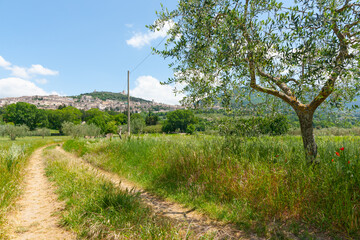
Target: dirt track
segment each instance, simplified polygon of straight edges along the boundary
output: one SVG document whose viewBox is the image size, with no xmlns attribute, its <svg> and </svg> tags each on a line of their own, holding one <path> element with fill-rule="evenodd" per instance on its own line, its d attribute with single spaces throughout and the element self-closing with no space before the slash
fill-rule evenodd
<svg viewBox="0 0 360 240">
<path fill-rule="evenodd" d="M 23 193 L 16 203 L 16 209 L 8 216 L 9 230 L 9 235 L 10 239 L 33 240 L 60 240 L 68 239 L 66 240 L 76 239 L 76 236 L 72 233 L 65 230 L 59 226 L 59 217 L 54 214 L 62 209 L 63 205 L 57 200 L 57 196 L 54 192 L 55 190 L 54 186 L 50 183 L 45 175 L 44 164 L 42 156 L 42 150 L 46 147 L 43 147 L 36 150 L 29 159 L 29 163 L 25 171 L 25 175 L 23 185 Z"/>
<path fill-rule="evenodd" d="M 45 175 L 44 163 L 42 152 L 45 146 L 36 150 L 30 158 L 29 163 L 26 169 L 23 185 L 23 193 L 16 203 L 16 209 L 8 216 L 10 239 L 35 240 L 49 240 L 64 239 L 69 240 L 76 239 L 76 235 L 59 227 L 60 218 L 55 214 L 63 209 L 63 204 L 59 202 L 55 193 L 55 188 L 49 181 Z M 65 159 L 85 166 L 96 175 L 101 175 L 112 182 L 117 186 L 124 190 L 131 190 L 139 193 L 143 202 L 152 208 L 155 214 L 166 216 L 180 222 L 185 223 L 186 231 L 190 230 L 195 233 L 192 237 L 196 239 L 207 234 L 215 235 L 215 239 L 260 239 L 254 236 L 250 236 L 242 232 L 237 230 L 231 225 L 224 224 L 211 220 L 207 217 L 199 213 L 194 209 L 187 209 L 176 203 L 161 199 L 143 190 L 133 183 L 121 178 L 117 175 L 95 167 L 84 160 L 64 151 L 61 147 L 56 147 L 57 155 L 61 156 Z"/>
</svg>

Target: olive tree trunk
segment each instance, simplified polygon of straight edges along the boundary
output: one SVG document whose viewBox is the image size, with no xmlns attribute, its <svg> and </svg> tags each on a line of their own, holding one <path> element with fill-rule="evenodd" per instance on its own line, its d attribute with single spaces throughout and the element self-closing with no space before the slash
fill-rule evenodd
<svg viewBox="0 0 360 240">
<path fill-rule="evenodd" d="M 303 141 L 304 148 L 305 150 L 306 158 L 310 163 L 314 163 L 317 155 L 317 144 L 316 144 L 313 132 L 313 118 L 314 112 L 310 111 L 296 111 L 300 124 L 301 134 Z"/>
</svg>

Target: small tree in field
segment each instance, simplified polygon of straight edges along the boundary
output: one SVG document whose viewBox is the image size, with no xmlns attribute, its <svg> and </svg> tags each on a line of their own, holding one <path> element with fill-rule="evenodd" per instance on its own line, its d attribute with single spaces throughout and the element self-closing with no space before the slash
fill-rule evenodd
<svg viewBox="0 0 360 240">
<path fill-rule="evenodd" d="M 16 140 L 17 137 L 23 137 L 27 136 L 29 132 L 29 128 L 25 125 L 16 126 L 13 124 L 8 124 L 4 125 L 1 125 L 0 128 L 0 132 L 2 136 L 9 136 L 12 141 Z"/>
<path fill-rule="evenodd" d="M 64 122 L 62 125 L 62 129 L 64 134 L 70 136 L 74 137 L 72 138 L 87 137 L 85 136 L 92 137 L 96 137 L 100 136 L 101 132 L 101 129 L 94 124 L 76 124 L 69 122 Z"/>
<path fill-rule="evenodd" d="M 42 136 L 42 138 L 45 138 L 45 136 L 51 136 L 51 132 L 50 129 L 46 128 L 39 128 L 35 130 L 33 134 L 37 136 Z"/>
<path fill-rule="evenodd" d="M 299 119 L 304 147 L 309 161 L 313 162 L 317 154 L 317 147 L 313 134 L 313 116 L 318 107 L 326 101 L 336 101 L 351 100 L 359 91 L 360 5 L 360 0 L 295 0 L 289 4 L 289 1 L 237 0 L 180 0 L 177 9 L 170 12 L 164 9 L 159 15 L 159 20 L 149 28 L 157 29 L 170 22 L 173 26 L 171 30 L 164 50 L 154 50 L 165 58 L 169 57 L 174 60 L 172 65 L 176 74 L 168 83 L 186 83 L 183 91 L 189 93 L 184 102 L 213 102 L 219 97 L 226 103 L 234 91 L 240 96 L 246 90 L 252 89 L 278 98 L 293 108 Z"/>
</svg>

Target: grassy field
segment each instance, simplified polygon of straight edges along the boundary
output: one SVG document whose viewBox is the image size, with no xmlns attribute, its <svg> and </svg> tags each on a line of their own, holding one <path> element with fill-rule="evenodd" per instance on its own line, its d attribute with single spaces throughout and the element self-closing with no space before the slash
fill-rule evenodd
<svg viewBox="0 0 360 240">
<path fill-rule="evenodd" d="M 75 152 L 91 162 L 106 169 L 120 174 L 141 184 L 148 189 L 161 195 L 195 207 L 215 218 L 234 223 L 240 228 L 254 231 L 261 236 L 282 238 L 287 230 L 301 238 L 309 239 L 312 235 L 325 232 L 333 237 L 338 236 L 355 238 L 359 236 L 360 216 L 360 138 L 352 136 L 342 137 L 332 137 L 320 136 L 316 138 L 319 148 L 319 164 L 309 165 L 305 162 L 301 138 L 296 136 L 268 137 L 241 139 L 227 139 L 219 137 L 201 136 L 179 136 L 148 135 L 141 137 L 133 137 L 129 140 L 90 140 L 68 140 L 63 147 L 69 151 Z"/>
<path fill-rule="evenodd" d="M 6 213 L 11 205 L 14 199 L 19 193 L 19 184 L 21 180 L 22 175 L 21 174 L 26 164 L 28 158 L 35 149 L 39 147 L 50 143 L 63 141 L 69 138 L 61 137 L 46 137 L 44 140 L 40 137 L 27 137 L 25 138 L 19 138 L 15 141 L 11 141 L 7 138 L 0 138 L 0 239 L 3 239 L 5 235 L 5 231 L 3 227 L 5 220 Z"/>
<path fill-rule="evenodd" d="M 55 182 L 58 187 L 58 192 L 60 199 L 66 201 L 66 207 L 62 213 L 62 223 L 76 233 L 80 239 L 183 239 L 184 236 L 178 233 L 178 226 L 166 218 L 154 215 L 150 209 L 141 203 L 137 194 L 126 191 L 122 191 L 117 188 L 110 182 L 100 177 L 94 177 L 94 172 L 90 172 L 87 168 L 66 158 L 65 156 L 53 151 L 50 147 L 46 152 L 45 156 L 47 164 L 46 171 L 51 180 Z"/>
</svg>

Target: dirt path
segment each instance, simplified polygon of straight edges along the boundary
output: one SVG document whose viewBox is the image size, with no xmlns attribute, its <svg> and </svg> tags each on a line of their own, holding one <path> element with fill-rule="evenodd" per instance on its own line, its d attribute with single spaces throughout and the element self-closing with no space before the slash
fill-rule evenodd
<svg viewBox="0 0 360 240">
<path fill-rule="evenodd" d="M 45 175 L 44 165 L 42 155 L 42 150 L 46 147 L 43 147 L 36 150 L 29 159 L 29 164 L 25 170 L 26 174 L 24 178 L 23 189 L 23 193 L 17 202 L 17 209 L 8 216 L 10 239 L 32 240 L 65 240 L 76 239 L 75 235 L 59 227 L 59 218 L 53 214 L 63 209 L 63 205 L 57 201 L 57 196 L 54 192 L 54 188 Z"/>
<path fill-rule="evenodd" d="M 68 160 L 79 162 L 77 163 L 86 165 L 89 169 L 111 181 L 125 191 L 126 189 L 141 193 L 140 196 L 143 201 L 152 208 L 155 214 L 164 215 L 182 222 L 186 222 L 189 229 L 196 233 L 196 238 L 199 238 L 205 234 L 214 234 L 216 239 L 261 239 L 255 236 L 250 236 L 236 229 L 231 224 L 223 224 L 213 220 L 211 220 L 207 217 L 199 213 L 194 209 L 187 209 L 176 203 L 161 199 L 147 192 L 140 188 L 135 184 L 123 178 L 121 178 L 116 174 L 95 167 L 91 164 L 81 158 L 79 158 L 65 151 L 60 147 L 55 148 L 60 154 L 64 154 Z"/>
</svg>

